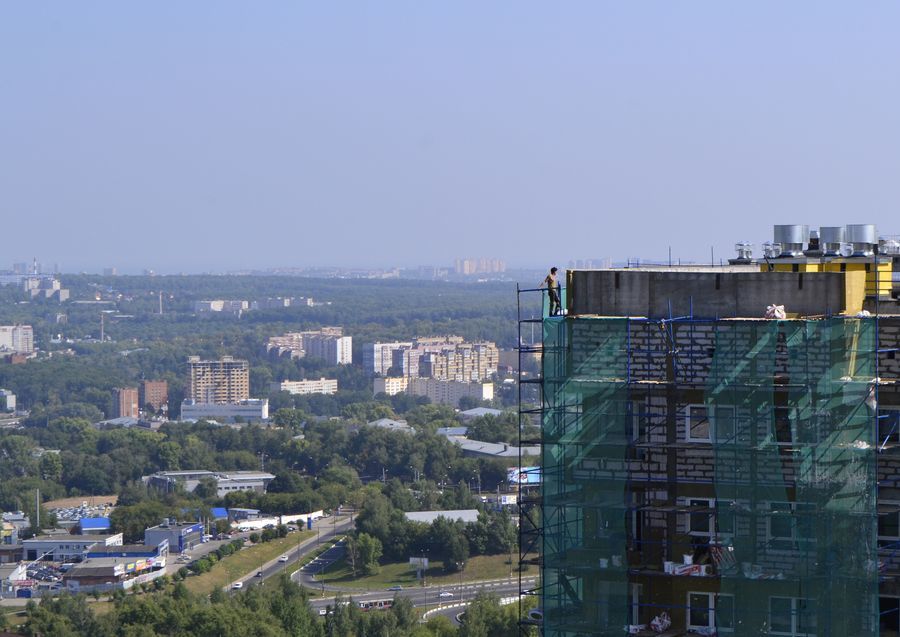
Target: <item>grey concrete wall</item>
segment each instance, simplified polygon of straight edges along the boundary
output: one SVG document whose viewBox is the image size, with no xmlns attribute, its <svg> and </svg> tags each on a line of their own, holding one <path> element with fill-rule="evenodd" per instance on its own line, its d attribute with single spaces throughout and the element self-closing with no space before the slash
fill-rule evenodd
<svg viewBox="0 0 900 637">
<path fill-rule="evenodd" d="M 671 316 L 685 316 L 691 314 L 698 318 L 763 317 L 769 304 L 784 305 L 788 313 L 798 313 L 802 316 L 839 313 L 843 309 L 844 275 L 840 273 L 743 272 L 695 272 L 635 270 L 591 270 L 573 271 L 567 292 L 571 301 L 570 311 L 574 314 L 594 314 L 608 316 L 642 316 L 652 318 L 666 318 Z"/>
</svg>

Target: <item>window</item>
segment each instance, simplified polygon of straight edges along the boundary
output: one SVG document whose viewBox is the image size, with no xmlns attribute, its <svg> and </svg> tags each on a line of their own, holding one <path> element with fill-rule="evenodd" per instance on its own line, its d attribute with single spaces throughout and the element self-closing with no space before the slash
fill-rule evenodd
<svg viewBox="0 0 900 637">
<path fill-rule="evenodd" d="M 632 427 L 631 438 L 634 443 L 648 442 L 648 425 L 649 417 L 646 404 L 642 401 L 632 401 Z"/>
<path fill-rule="evenodd" d="M 792 444 L 795 438 L 795 431 L 794 414 L 791 408 L 782 406 L 774 408 L 771 437 L 774 444 L 781 446 L 788 446 Z"/>
<path fill-rule="evenodd" d="M 686 406 L 686 438 L 688 442 L 727 442 L 733 440 L 735 433 L 735 410 L 733 406 L 708 406 L 700 404 L 691 404 Z"/>
<path fill-rule="evenodd" d="M 773 502 L 769 504 L 770 510 L 770 515 L 768 519 L 768 535 L 771 545 L 776 548 L 792 549 L 802 542 L 810 542 L 815 540 L 815 505 L 802 503 Z"/>
<path fill-rule="evenodd" d="M 894 597 L 879 597 L 879 627 L 881 635 L 896 636 L 900 631 L 900 598 Z"/>
<path fill-rule="evenodd" d="M 815 601 L 800 598 L 780 597 L 769 597 L 769 635 L 783 635 L 793 637 L 814 637 L 816 629 Z"/>
<path fill-rule="evenodd" d="M 882 446 L 900 443 L 900 409 L 896 408 L 882 408 L 878 410 L 878 436 L 877 445 Z"/>
<path fill-rule="evenodd" d="M 888 501 L 881 501 L 878 506 L 883 510 L 879 512 L 878 521 L 878 543 L 879 547 L 885 547 L 893 545 L 900 545 L 900 512 L 900 503 Z"/>
<path fill-rule="evenodd" d="M 711 442 L 711 430 L 708 415 L 707 407 L 704 405 L 693 404 L 687 406 L 686 413 L 686 437 L 689 442 Z"/>
<path fill-rule="evenodd" d="M 719 595 L 714 593 L 700 592 L 688 592 L 687 597 L 688 602 L 687 629 L 714 629 L 719 633 L 733 632 L 735 624 L 734 611 L 734 598 L 730 595 Z"/>
<path fill-rule="evenodd" d="M 710 511 L 693 511 L 689 512 L 688 530 L 691 535 L 713 538 L 734 535 L 734 517 L 731 511 L 718 506 L 716 499 L 692 498 L 685 502 L 691 507 L 700 507 L 714 510 Z"/>
</svg>

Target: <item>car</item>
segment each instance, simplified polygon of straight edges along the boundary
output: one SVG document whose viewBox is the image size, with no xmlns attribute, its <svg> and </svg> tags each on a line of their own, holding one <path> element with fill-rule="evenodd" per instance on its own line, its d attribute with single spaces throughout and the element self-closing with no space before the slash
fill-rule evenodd
<svg viewBox="0 0 900 637">
<path fill-rule="evenodd" d="M 278 558 L 278 562 L 287 562 L 289 559 L 288 555 L 282 555 Z"/>
<path fill-rule="evenodd" d="M 232 585 L 232 589 L 236 590 L 244 588 L 243 587 L 243 582 L 236 582 Z"/>
<path fill-rule="evenodd" d="M 256 577 L 260 578 L 263 577 L 263 573 L 261 570 L 257 572 L 255 576 Z"/>
<path fill-rule="evenodd" d="M 402 591 L 403 589 L 404 588 L 400 585 L 395 585 L 390 587 L 386 590 L 393 591 Z"/>
<path fill-rule="evenodd" d="M 446 598 L 453 597 L 453 593 L 448 591 L 441 591 L 438 596 L 440 598 Z"/>
</svg>

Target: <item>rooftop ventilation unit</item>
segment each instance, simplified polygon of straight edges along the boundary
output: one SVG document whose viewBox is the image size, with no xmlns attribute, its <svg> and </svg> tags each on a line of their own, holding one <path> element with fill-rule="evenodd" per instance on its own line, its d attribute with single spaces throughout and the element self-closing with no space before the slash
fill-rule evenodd
<svg viewBox="0 0 900 637">
<path fill-rule="evenodd" d="M 735 249 L 737 253 L 737 257 L 734 261 L 749 263 L 752 259 L 753 244 L 743 241 L 735 244 Z"/>
<path fill-rule="evenodd" d="M 894 238 L 886 237 L 881 237 L 879 240 L 879 253 L 892 256 L 900 256 L 900 241 Z"/>
<path fill-rule="evenodd" d="M 852 256 L 857 257 L 863 257 L 872 256 L 877 243 L 876 232 L 876 226 L 873 224 L 851 224 L 846 226 L 846 240 L 852 244 Z"/>
<path fill-rule="evenodd" d="M 781 245 L 777 243 L 766 242 L 762 245 L 764 258 L 769 259 L 777 258 L 780 254 L 781 250 Z"/>
<path fill-rule="evenodd" d="M 820 244 L 823 252 L 823 256 L 834 257 L 841 255 L 841 246 L 846 240 L 846 236 L 845 227 L 841 226 L 835 226 L 831 227 L 820 227 Z"/>
<path fill-rule="evenodd" d="M 774 225 L 774 242 L 781 245 L 781 252 L 779 257 L 784 258 L 794 258 L 803 256 L 803 246 L 809 242 L 809 225 Z"/>
</svg>

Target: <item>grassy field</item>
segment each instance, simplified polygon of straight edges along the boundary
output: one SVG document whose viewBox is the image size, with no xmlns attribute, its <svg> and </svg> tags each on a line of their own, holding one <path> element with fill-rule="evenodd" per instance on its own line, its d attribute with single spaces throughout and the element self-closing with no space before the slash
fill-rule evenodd
<svg viewBox="0 0 900 637">
<path fill-rule="evenodd" d="M 407 562 L 395 562 L 382 564 L 380 572 L 372 576 L 353 577 L 349 564 L 344 558 L 333 564 L 319 579 L 334 585 L 346 584 L 361 588 L 374 589 L 382 589 L 393 585 L 412 586 L 417 585 L 416 572 L 411 570 Z M 490 556 L 479 556 L 470 558 L 461 574 L 462 582 L 508 578 L 511 572 L 508 554 Z M 426 571 L 427 584 L 452 584 L 460 582 L 460 573 L 445 573 L 439 562 Z M 514 567 L 511 574 L 517 575 Z"/>
<path fill-rule="evenodd" d="M 188 577 L 185 581 L 186 586 L 192 593 L 207 595 L 217 588 L 221 588 L 257 569 L 263 564 L 272 560 L 283 554 L 295 549 L 298 543 L 315 535 L 312 531 L 302 531 L 288 536 L 250 547 L 229 556 L 213 565 L 210 571 L 201 575 Z"/>
</svg>

